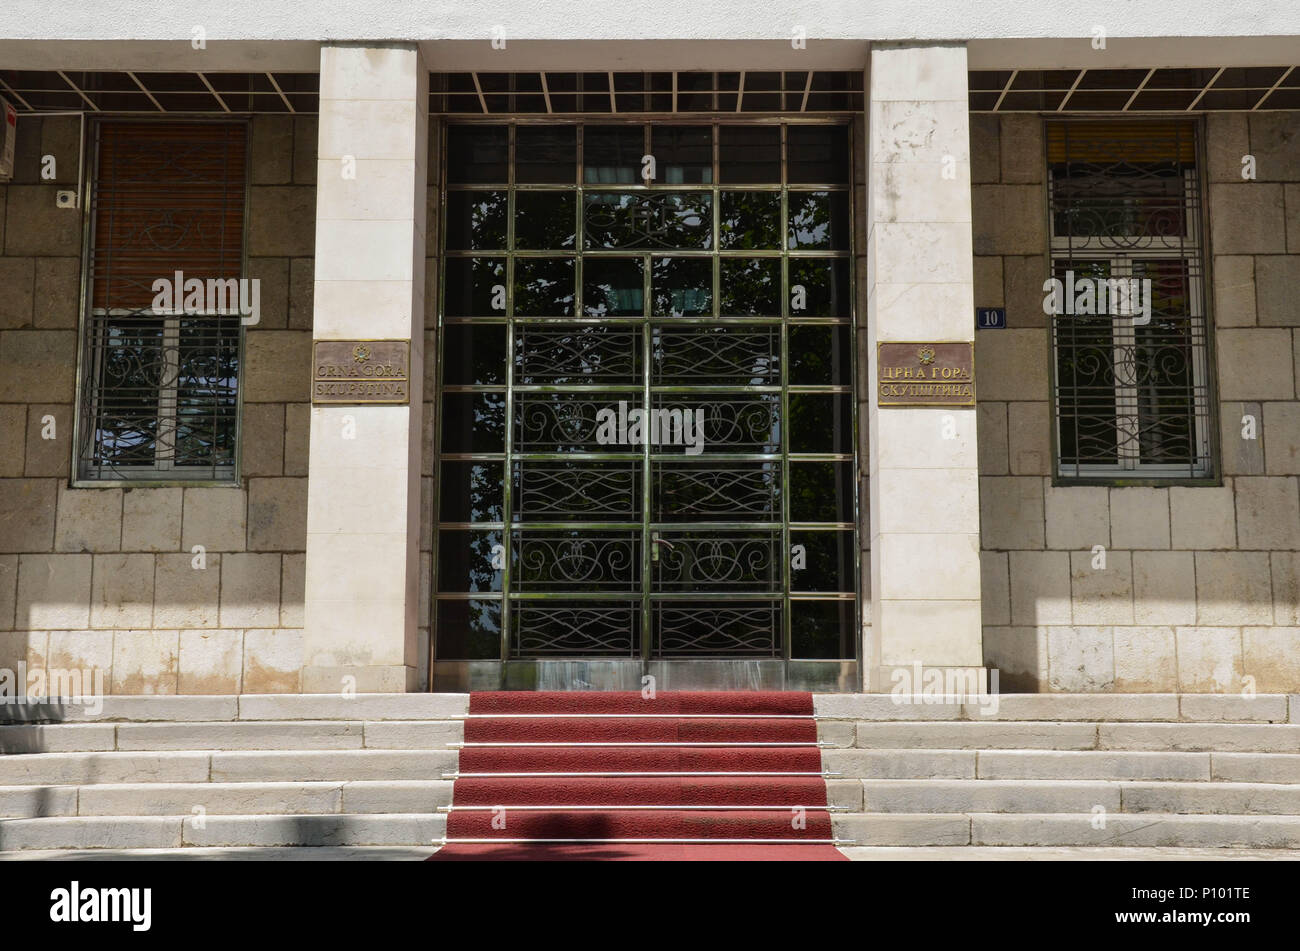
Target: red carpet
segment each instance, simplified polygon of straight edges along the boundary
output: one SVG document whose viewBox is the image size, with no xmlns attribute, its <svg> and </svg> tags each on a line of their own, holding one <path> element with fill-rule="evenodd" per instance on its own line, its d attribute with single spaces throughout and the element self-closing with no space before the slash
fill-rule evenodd
<svg viewBox="0 0 1300 951">
<path fill-rule="evenodd" d="M 844 860 L 843 855 L 827 841 L 833 838 L 810 693 L 662 693 L 647 701 L 639 693 L 493 692 L 472 694 L 447 827 L 447 843 L 430 860 L 617 861 L 777 861 Z"/>
</svg>

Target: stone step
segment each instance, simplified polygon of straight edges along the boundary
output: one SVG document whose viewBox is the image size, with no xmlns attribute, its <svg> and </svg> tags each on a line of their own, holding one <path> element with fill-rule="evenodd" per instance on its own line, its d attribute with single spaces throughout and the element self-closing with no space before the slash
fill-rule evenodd
<svg viewBox="0 0 1300 951">
<path fill-rule="evenodd" d="M 380 778 L 395 780 L 438 780 L 446 773 L 455 772 L 458 757 L 455 750 L 342 750 L 338 751 L 231 751 L 211 753 L 211 782 L 341 781 L 373 781 Z"/>
<path fill-rule="evenodd" d="M 32 849 L 166 849 L 183 847 L 304 846 L 428 846 L 441 839 L 445 829 L 445 815 L 397 813 L 382 815 L 348 814 L 312 815 L 233 815 L 126 817 L 121 816 L 0 819 L 0 851 Z"/>
<path fill-rule="evenodd" d="M 463 720 L 430 720 L 408 721 L 291 720 L 285 721 L 255 721 L 25 724 L 0 726 L 0 754 L 45 752 L 171 750 L 179 751 L 260 749 L 264 750 L 325 749 L 444 749 L 464 740 Z"/>
<path fill-rule="evenodd" d="M 1107 846 L 1196 847 L 1271 849 L 1300 849 L 1300 815 L 1178 815 L 1163 813 L 1108 815 L 1102 825 L 1094 814 L 976 814 L 971 815 L 971 845 L 982 846 Z"/>
<path fill-rule="evenodd" d="M 1007 722 L 937 721 L 853 721 L 853 740 L 847 745 L 867 749 L 939 749 L 962 750 L 1009 748 L 1068 749 L 1086 750 L 1095 748 L 1097 740 L 1097 723 L 1056 723 L 1036 721 Z M 829 721 L 844 726 L 849 725 L 850 721 Z M 824 722 L 819 720 L 819 735 Z"/>
<path fill-rule="evenodd" d="M 78 786 L 20 786 L 0 787 L 0 817 L 27 818 L 58 816 L 143 816 L 165 814 L 213 814 L 234 815 L 259 814 L 400 813 L 431 813 L 451 802 L 452 782 L 439 780 L 377 780 L 347 782 L 191 783 L 110 784 Z"/>
<path fill-rule="evenodd" d="M 928 721 L 1187 722 L 1300 723 L 1300 695 L 1262 694 L 1251 696 L 1204 694 L 1003 694 L 987 698 L 987 702 L 897 702 L 899 698 L 886 694 L 814 694 L 815 716 L 825 720 L 880 721 Z M 96 698 L 30 698 L 0 705 L 0 724 L 252 720 L 435 720 L 462 717 L 468 713 L 469 694 L 287 694 L 119 696 Z"/>
<path fill-rule="evenodd" d="M 1099 806 L 1108 812 L 1119 812 L 1121 808 L 1121 784 L 1099 781 L 1064 782 L 1033 780 L 910 780 L 866 780 L 861 783 L 863 799 L 856 810 L 868 813 L 964 813 L 977 812 L 1000 813 L 1086 813 Z"/>
<path fill-rule="evenodd" d="M 899 702 L 902 698 L 886 693 L 878 694 L 814 694 L 814 714 L 820 719 L 883 721 L 960 720 L 983 722 L 1009 721 L 1224 722 L 1300 723 L 1300 695 L 1261 694 L 1250 696 L 1204 694 L 1004 694 L 988 697 L 986 702 L 947 702 L 941 697 Z"/>
<path fill-rule="evenodd" d="M 963 861 L 985 862 L 996 861 L 1110 861 L 1114 862 L 1211 861 L 1300 861 L 1300 850 L 1205 848 L 1160 848 L 1113 846 L 1107 847 L 1036 847 L 942 846 L 913 848 L 884 846 L 880 847 L 841 847 L 842 853 L 852 861 L 911 861 L 934 862 Z M 185 850 L 176 850 L 171 852 L 157 853 L 160 858 L 187 858 Z M 90 853 L 70 853 L 66 858 L 79 860 Z M 20 860 L 26 853 L 16 853 Z M 65 858 L 61 852 L 54 857 Z M 131 853 L 123 853 L 124 857 L 131 857 Z"/>
<path fill-rule="evenodd" d="M 818 741 L 835 748 L 987 750 L 1004 749 L 1157 751 L 1300 752 L 1300 724 L 1212 723 L 1145 723 L 1013 721 L 870 721 L 819 720 Z M 0 726 L 0 753 L 160 750 L 426 749 L 443 749 L 464 742 L 464 720 L 443 720 L 278 720 L 29 724 Z"/>
<path fill-rule="evenodd" d="M 30 849 L 0 853 L 0 862 L 47 861 L 264 861 L 425 861 L 438 850 L 435 845 L 419 846 L 375 846 L 257 847 L 191 847 L 154 849 L 114 849 L 64 850 Z"/>
<path fill-rule="evenodd" d="M 831 803 L 860 813 L 1090 813 L 1098 806 L 1107 813 L 1133 813 L 1300 815 L 1300 785 L 1216 782 L 1134 782 L 978 779 L 974 780 L 887 780 L 837 781 L 837 788 L 828 789 Z"/>
<path fill-rule="evenodd" d="M 19 754 L 0 756 L 0 786 L 35 785 L 50 786 L 102 783 L 207 782 L 211 777 L 211 753 L 189 751 L 165 752 L 83 752 Z"/>
<path fill-rule="evenodd" d="M 819 721 L 819 738 L 838 746 L 874 749 L 1005 749 L 1167 751 L 1300 752 L 1300 724 L 1218 723 L 992 721 L 988 722 L 958 721 L 881 722 L 877 721 Z"/>
<path fill-rule="evenodd" d="M 854 749 L 823 749 L 822 760 L 825 771 L 839 774 L 836 779 L 966 779 L 999 780 L 1228 781 L 1267 783 L 1300 783 L 1300 755 L 1280 753 L 1232 753 L 1117 751 L 884 749 Z"/>
<path fill-rule="evenodd" d="M 468 694 L 414 693 L 410 694 L 288 694 L 109 696 L 98 698 L 26 698 L 0 705 L 0 724 L 191 721 L 278 720 L 431 720 L 461 717 L 468 713 Z"/>
<path fill-rule="evenodd" d="M 384 750 L 354 749 L 336 750 L 100 752 L 49 753 L 0 756 L 0 786 L 40 785 L 44 786 L 155 783 L 339 781 L 389 779 L 412 780 L 434 780 L 455 769 L 458 754 L 453 750 Z"/>
<path fill-rule="evenodd" d="M 1007 780 L 1062 779 L 1093 780 L 1169 780 L 1195 781 L 1211 779 L 1211 753 L 1183 752 L 1084 751 L 999 750 L 979 751 L 976 775 L 979 779 Z M 1249 754 L 1267 757 L 1280 754 Z"/>
</svg>

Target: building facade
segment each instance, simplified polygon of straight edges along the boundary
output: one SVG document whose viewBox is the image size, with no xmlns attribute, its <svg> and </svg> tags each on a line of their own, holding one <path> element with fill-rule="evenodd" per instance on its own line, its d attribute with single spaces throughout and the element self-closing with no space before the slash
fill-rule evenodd
<svg viewBox="0 0 1300 951">
<path fill-rule="evenodd" d="M 0 40 L 0 96 L 15 109 L 12 171 L 0 199 L 0 668 L 48 674 L 101 670 L 106 692 L 125 694 L 547 689 L 726 688 L 886 690 L 916 669 L 996 671 L 1003 691 L 1293 693 L 1300 677 L 1300 47 L 1284 11 L 1261 9 L 1230 23 L 1200 3 L 1175 37 L 1167 14 L 1112 4 L 1113 20 L 1065 28 L 1050 3 L 1023 10 L 1023 38 L 964 10 L 823 12 L 797 23 L 770 9 L 689 23 L 680 36 L 614 14 L 590 40 L 556 11 L 474 10 L 442 22 L 421 10 L 343 11 L 291 27 L 194 3 L 192 22 L 88 24 L 78 12 L 13 20 Z"/>
</svg>

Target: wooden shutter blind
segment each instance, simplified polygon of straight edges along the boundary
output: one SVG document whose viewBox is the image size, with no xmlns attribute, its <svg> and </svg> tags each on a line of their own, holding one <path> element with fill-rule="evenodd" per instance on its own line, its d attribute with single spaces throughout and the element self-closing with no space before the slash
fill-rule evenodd
<svg viewBox="0 0 1300 951">
<path fill-rule="evenodd" d="M 90 265 L 93 308 L 138 310 L 151 307 L 154 297 L 153 282 L 160 278 L 173 279 L 175 270 L 183 271 L 185 278 L 241 278 L 245 199 L 247 126 L 243 123 L 109 122 L 98 125 L 98 159 L 91 200 L 94 227 Z"/>
<path fill-rule="evenodd" d="M 1157 120 L 1153 121 L 1102 121 L 1048 122 L 1046 132 L 1049 165 L 1069 162 L 1108 165 L 1119 163 L 1175 163 L 1187 166 L 1195 166 L 1195 123 L 1187 120 Z"/>
</svg>

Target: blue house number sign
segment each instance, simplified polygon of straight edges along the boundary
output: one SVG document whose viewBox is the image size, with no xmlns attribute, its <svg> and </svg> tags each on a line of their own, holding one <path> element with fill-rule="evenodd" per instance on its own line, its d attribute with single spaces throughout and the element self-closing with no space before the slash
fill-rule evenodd
<svg viewBox="0 0 1300 951">
<path fill-rule="evenodd" d="M 976 308 L 976 326 L 977 330 L 992 329 L 1004 329 L 1006 325 L 1006 313 L 1005 308 Z"/>
</svg>

